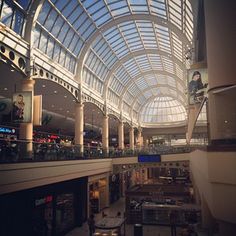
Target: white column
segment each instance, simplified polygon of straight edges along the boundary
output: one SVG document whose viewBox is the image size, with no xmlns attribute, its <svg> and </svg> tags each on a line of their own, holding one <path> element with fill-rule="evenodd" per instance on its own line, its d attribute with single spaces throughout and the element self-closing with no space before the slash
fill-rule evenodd
<svg viewBox="0 0 236 236">
<path fill-rule="evenodd" d="M 140 127 L 138 130 L 137 143 L 138 141 L 138 147 L 140 150 L 143 145 L 142 129 Z"/>
<path fill-rule="evenodd" d="M 76 103 L 75 106 L 75 145 L 78 145 L 79 147 L 79 152 L 83 153 L 84 149 L 84 141 L 83 137 L 84 129 L 84 104 L 80 103 Z"/>
<path fill-rule="evenodd" d="M 207 59 L 209 87 L 208 96 L 209 100 L 208 107 L 208 117 L 210 136 L 211 141 L 227 139 L 236 139 L 236 134 L 235 115 L 236 105 L 235 101 L 236 97 L 236 88 L 229 88 L 235 84 L 235 52 L 236 48 L 235 39 L 235 1 L 231 0 L 227 1 L 227 4 L 220 0 L 204 0 L 205 15 Z"/>
<path fill-rule="evenodd" d="M 33 153 L 33 142 L 32 144 L 33 138 L 33 103 L 32 101 L 31 114 L 31 118 L 32 116 L 31 122 L 25 123 L 21 123 L 20 125 L 19 134 L 19 138 L 22 140 L 26 141 L 25 144 L 26 145 L 22 145 L 21 154 L 21 158 L 31 158 Z M 28 91 L 32 92 L 32 100 L 33 102 L 34 94 L 34 87 L 35 81 L 31 79 L 24 79 L 21 86 L 22 92 Z"/>
<path fill-rule="evenodd" d="M 134 150 L 134 128 L 132 127 L 130 127 L 129 134 L 129 139 L 130 149 L 133 150 Z"/>
<path fill-rule="evenodd" d="M 119 121 L 118 128 L 118 137 L 119 145 L 119 149 L 123 150 L 124 148 L 124 126 L 122 120 L 120 123 Z"/>
<path fill-rule="evenodd" d="M 144 147 L 145 149 L 148 148 L 149 142 L 148 137 L 144 136 L 143 139 Z"/>
<path fill-rule="evenodd" d="M 102 145 L 103 149 L 107 154 L 109 150 L 109 122 L 108 124 L 109 120 L 109 117 L 106 115 L 104 115 L 103 118 L 102 136 Z"/>
<path fill-rule="evenodd" d="M 108 193 L 110 193 L 109 184 L 109 173 L 107 173 L 106 176 L 106 207 L 109 207 L 110 205 L 110 199 L 109 198 L 110 194 Z"/>
</svg>

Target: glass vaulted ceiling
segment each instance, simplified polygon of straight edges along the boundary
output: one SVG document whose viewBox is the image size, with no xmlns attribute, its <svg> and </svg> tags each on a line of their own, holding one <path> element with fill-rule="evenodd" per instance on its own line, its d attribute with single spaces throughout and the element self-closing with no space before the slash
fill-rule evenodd
<svg viewBox="0 0 236 236">
<path fill-rule="evenodd" d="M 185 110 L 186 98 L 185 92 L 186 86 L 186 70 L 189 66 L 185 58 L 185 54 L 190 47 L 193 39 L 193 11 L 189 0 L 87 0 L 45 0 L 34 30 L 35 36 L 35 46 L 72 73 L 76 74 L 76 65 L 81 61 L 83 62 L 81 67 L 82 73 L 77 70 L 83 85 L 110 102 L 115 107 L 122 109 L 124 113 L 132 114 L 134 119 L 145 123 L 154 122 L 170 123 L 176 121 L 185 120 L 183 114 Z M 171 105 L 169 98 L 178 107 L 169 111 L 167 105 L 161 108 L 167 112 L 153 114 L 161 118 L 149 119 L 144 115 L 140 115 L 140 111 L 150 113 L 159 109 L 152 109 L 150 104 L 164 103 Z"/>
</svg>

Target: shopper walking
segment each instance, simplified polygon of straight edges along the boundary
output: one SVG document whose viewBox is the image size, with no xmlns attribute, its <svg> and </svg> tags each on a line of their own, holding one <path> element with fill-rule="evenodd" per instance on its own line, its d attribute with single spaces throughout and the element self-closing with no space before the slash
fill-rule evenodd
<svg viewBox="0 0 236 236">
<path fill-rule="evenodd" d="M 93 236 L 93 235 L 95 232 L 95 219 L 93 218 L 95 218 L 94 214 L 91 214 L 90 217 L 89 217 L 87 222 L 89 227 L 89 236 Z"/>
</svg>

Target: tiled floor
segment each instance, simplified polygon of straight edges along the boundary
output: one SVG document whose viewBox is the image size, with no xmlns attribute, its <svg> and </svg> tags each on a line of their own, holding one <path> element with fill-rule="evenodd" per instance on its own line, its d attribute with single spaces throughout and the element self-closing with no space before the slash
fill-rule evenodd
<svg viewBox="0 0 236 236">
<path fill-rule="evenodd" d="M 143 228 L 143 236 L 171 236 L 170 227 L 144 225 Z M 116 215 L 119 210 L 122 214 L 124 211 L 125 204 L 124 203 L 125 199 L 121 197 L 121 199 L 112 205 L 108 208 L 103 211 L 109 216 L 116 216 Z M 82 227 L 80 227 L 76 228 L 67 234 L 65 235 L 68 236 L 88 236 L 89 234 L 87 223 L 84 223 Z M 133 232 L 133 225 L 126 225 L 125 229 L 126 235 L 127 236 L 135 236 Z M 101 213 L 97 214 L 96 213 L 95 220 L 96 221 L 102 218 Z M 177 235 L 179 235 L 181 229 L 177 227 Z"/>
</svg>

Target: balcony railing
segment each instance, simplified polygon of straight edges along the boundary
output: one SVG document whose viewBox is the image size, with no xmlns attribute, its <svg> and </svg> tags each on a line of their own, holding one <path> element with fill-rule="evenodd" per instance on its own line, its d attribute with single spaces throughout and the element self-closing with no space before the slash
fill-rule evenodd
<svg viewBox="0 0 236 236">
<path fill-rule="evenodd" d="M 13 163 L 17 162 L 38 161 L 51 161 L 68 160 L 72 160 L 94 158 L 106 158 L 127 157 L 136 156 L 140 154 L 162 154 L 185 153 L 191 151 L 193 147 L 187 146 L 176 147 L 166 146 L 151 148 L 139 148 L 134 150 L 128 149 L 123 150 L 116 148 L 109 148 L 107 151 L 100 147 L 95 147 L 83 146 L 83 148 L 79 145 L 63 145 L 55 143 L 45 143 L 33 142 L 18 140 L 14 140 L 0 139 L 0 163 Z"/>
</svg>

